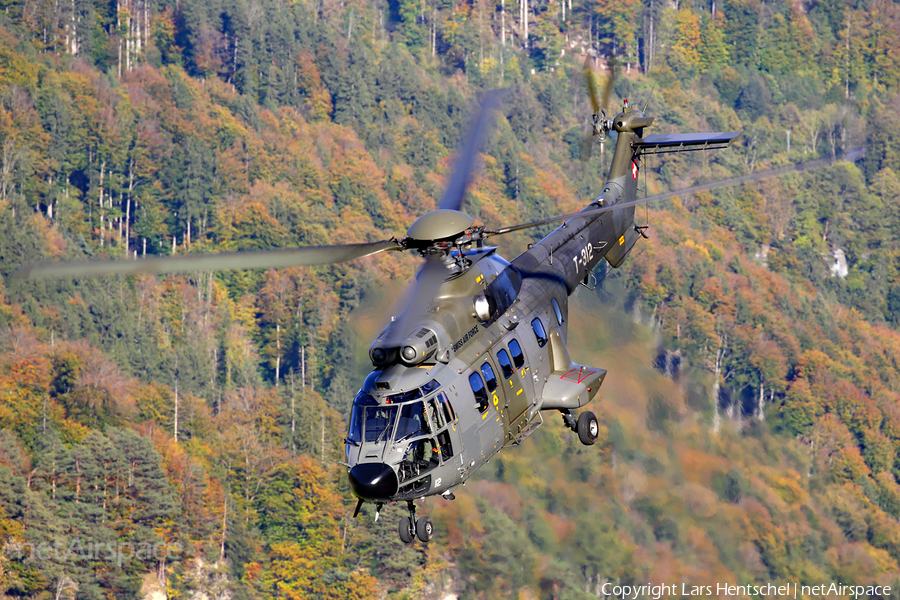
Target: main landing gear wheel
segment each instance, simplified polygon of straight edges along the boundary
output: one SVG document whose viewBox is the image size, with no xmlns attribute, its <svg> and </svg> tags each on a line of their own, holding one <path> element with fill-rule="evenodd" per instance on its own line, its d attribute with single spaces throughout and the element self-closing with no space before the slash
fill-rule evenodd
<svg viewBox="0 0 900 600">
<path fill-rule="evenodd" d="M 417 518 L 415 505 L 412 501 L 408 501 L 407 505 L 409 512 L 409 516 L 400 518 L 398 529 L 400 539 L 405 543 L 411 543 L 416 537 L 423 542 L 428 542 L 433 538 L 434 532 L 434 526 L 429 516 Z"/>
<path fill-rule="evenodd" d="M 410 517 L 401 517 L 398 530 L 400 539 L 405 543 L 410 544 L 415 538 L 415 530 L 412 524 Z"/>
<path fill-rule="evenodd" d="M 434 532 L 434 527 L 432 521 L 427 515 L 418 519 L 416 526 L 416 533 L 419 540 L 423 542 L 428 542 L 433 538 Z"/>
<path fill-rule="evenodd" d="M 587 445 L 593 445 L 599 437 L 599 423 L 593 412 L 585 411 L 578 416 L 577 423 L 577 434 L 582 444 Z"/>
</svg>

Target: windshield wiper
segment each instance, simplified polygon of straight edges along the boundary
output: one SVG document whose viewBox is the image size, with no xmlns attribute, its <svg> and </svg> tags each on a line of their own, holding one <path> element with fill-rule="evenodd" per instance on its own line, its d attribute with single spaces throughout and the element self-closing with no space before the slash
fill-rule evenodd
<svg viewBox="0 0 900 600">
<path fill-rule="evenodd" d="M 382 440 L 382 438 L 391 426 L 393 421 L 389 421 L 376 439 L 374 443 L 380 443 Z"/>
<path fill-rule="evenodd" d="M 429 433 L 423 429 L 421 429 L 417 431 L 406 435 L 399 439 L 394 443 L 397 443 L 402 442 L 406 440 L 419 435 Z"/>
<path fill-rule="evenodd" d="M 358 447 L 359 445 L 360 447 L 360 443 L 353 440 L 348 437 L 344 439 L 344 443 L 347 444 L 351 444 Z"/>
</svg>

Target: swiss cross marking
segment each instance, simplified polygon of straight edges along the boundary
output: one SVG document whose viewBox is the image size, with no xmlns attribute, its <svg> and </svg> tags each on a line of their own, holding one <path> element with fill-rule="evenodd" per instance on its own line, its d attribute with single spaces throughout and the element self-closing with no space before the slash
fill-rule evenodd
<svg viewBox="0 0 900 600">
<path fill-rule="evenodd" d="M 638 172 L 638 168 L 635 161 L 633 161 L 632 164 L 632 172 L 633 180 L 635 180 L 636 182 Z"/>
</svg>

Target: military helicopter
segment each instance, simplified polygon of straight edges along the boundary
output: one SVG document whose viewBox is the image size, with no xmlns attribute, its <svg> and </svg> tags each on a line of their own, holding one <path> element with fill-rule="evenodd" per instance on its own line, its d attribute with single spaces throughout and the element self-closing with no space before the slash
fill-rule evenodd
<svg viewBox="0 0 900 600">
<path fill-rule="evenodd" d="M 403 239 L 392 238 L 375 242 L 247 252 L 22 266 L 16 276 L 42 278 L 282 267 L 338 263 L 386 251 L 413 251 L 423 258 L 406 309 L 381 332 L 368 351 L 373 368 L 353 401 L 345 445 L 349 484 L 358 500 L 354 518 L 365 501 L 376 504 L 376 518 L 385 503 L 405 501 L 410 515 L 401 519 L 397 531 L 402 542 L 431 541 L 435 528 L 429 516 L 417 517 L 414 501 L 434 494 L 453 500 L 455 490 L 504 447 L 519 445 L 543 424 L 545 412 L 557 413 L 585 446 L 596 443 L 600 426 L 593 412 L 574 413 L 594 399 L 607 374 L 605 369 L 573 363 L 567 350 L 568 298 L 581 285 L 589 286 L 594 267 L 605 258 L 613 269 L 622 265 L 640 237 L 648 237 L 634 219 L 641 158 L 648 154 L 728 147 L 741 133 L 643 135 L 654 119 L 624 102 L 621 111 L 608 119 L 605 110 L 612 81 L 610 76 L 600 102 L 592 77 L 587 77 L 593 111 L 590 143 L 616 132 L 615 150 L 603 193 L 577 213 L 496 229 L 485 227 L 460 210 L 478 152 L 502 92 L 488 92 L 465 140 L 439 208 L 416 219 Z M 561 226 L 509 262 L 486 243 L 495 236 L 560 221 Z"/>
</svg>

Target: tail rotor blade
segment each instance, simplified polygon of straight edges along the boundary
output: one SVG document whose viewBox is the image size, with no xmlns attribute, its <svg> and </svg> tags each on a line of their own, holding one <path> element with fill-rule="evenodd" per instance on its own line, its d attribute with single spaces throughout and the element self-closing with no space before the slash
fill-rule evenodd
<svg viewBox="0 0 900 600">
<path fill-rule="evenodd" d="M 610 74 L 607 78 L 603 91 L 600 107 L 605 111 L 608 105 L 611 90 L 616 77 L 617 67 L 615 56 L 611 56 L 608 62 L 610 70 Z"/>
<path fill-rule="evenodd" d="M 590 57 L 588 56 L 585 60 L 582 72 L 590 98 L 593 111 L 594 114 L 598 113 L 601 105 L 599 103 L 597 94 L 595 78 L 590 63 Z"/>
</svg>

